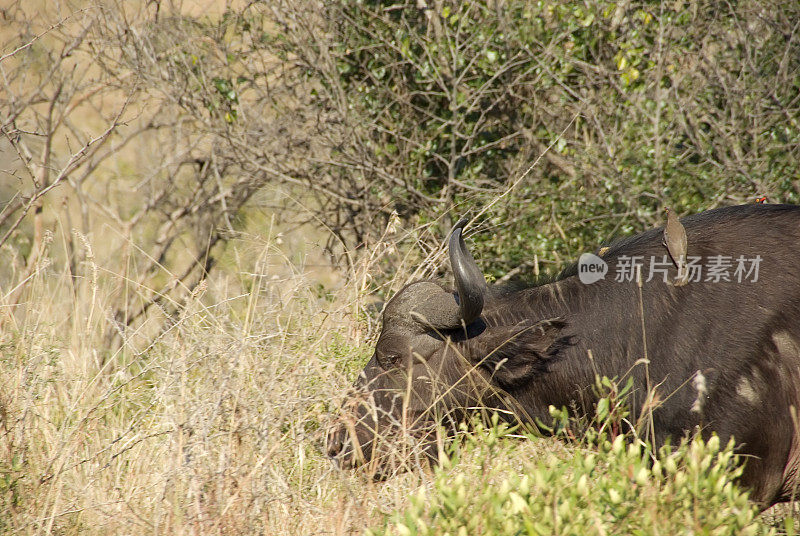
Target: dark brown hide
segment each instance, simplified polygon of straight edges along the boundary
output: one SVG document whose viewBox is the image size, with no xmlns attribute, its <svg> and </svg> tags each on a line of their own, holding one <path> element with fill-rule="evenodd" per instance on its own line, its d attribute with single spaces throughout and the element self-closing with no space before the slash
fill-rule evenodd
<svg viewBox="0 0 800 536">
<path fill-rule="evenodd" d="M 524 422 L 549 421 L 548 406 L 569 406 L 579 412 L 592 412 L 597 399 L 592 389 L 596 372 L 612 378 L 633 378 L 632 421 L 637 420 L 647 393 L 640 298 L 643 306 L 650 380 L 662 402 L 652 414 L 657 444 L 678 440 L 700 428 L 705 435 L 716 432 L 724 443 L 733 436 L 746 461 L 742 482 L 752 489 L 752 497 L 764 506 L 788 499 L 798 483 L 800 444 L 791 412 L 800 404 L 800 207 L 783 205 L 746 205 L 716 209 L 682 219 L 688 238 L 689 256 L 701 256 L 704 264 L 718 256 L 749 259 L 761 258 L 757 281 L 694 281 L 680 288 L 663 282 L 661 276 L 647 282 L 650 256 L 668 265 L 670 282 L 677 274 L 662 245 L 663 228 L 654 229 L 604 248 L 603 257 L 610 267 L 605 280 L 583 285 L 574 267 L 552 283 L 514 291 L 482 287 L 483 305 L 479 316 L 462 325 L 436 325 L 421 320 L 414 310 L 456 309 L 458 292 L 446 292 L 435 282 L 410 283 L 387 304 L 376 351 L 357 383 L 352 411 L 342 417 L 349 425 L 336 428 L 328 439 L 328 453 L 349 467 L 371 460 L 381 467 L 391 463 L 374 438 L 394 436 L 407 429 L 432 453 L 431 422 L 457 422 L 474 406 L 498 408 Z M 645 258 L 641 292 L 635 281 L 615 282 L 617 270 L 633 257 Z M 700 401 L 694 379 L 699 372 L 705 378 L 706 392 Z"/>
</svg>

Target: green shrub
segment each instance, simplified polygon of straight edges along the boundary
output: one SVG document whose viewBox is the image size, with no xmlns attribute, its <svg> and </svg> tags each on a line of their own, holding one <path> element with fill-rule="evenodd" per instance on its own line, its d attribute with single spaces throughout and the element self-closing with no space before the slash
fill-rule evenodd
<svg viewBox="0 0 800 536">
<path fill-rule="evenodd" d="M 681 214 L 753 199 L 755 193 L 769 193 L 771 201 L 797 202 L 800 184 L 792 180 L 800 169 L 800 42 L 790 37 L 800 8 L 796 1 L 735 2 L 724 8 L 713 3 L 552 0 L 547 2 L 469 0 L 416 2 L 327 0 L 310 8 L 304 2 L 286 1 L 275 11 L 279 30 L 269 45 L 279 57 L 290 58 L 314 89 L 308 104 L 335 120 L 325 124 L 330 158 L 300 159 L 311 184 L 325 184 L 323 197 L 346 196 L 350 202 L 325 205 L 346 215 L 322 217 L 347 240 L 374 242 L 395 210 L 405 225 L 432 227 L 418 238 L 433 247 L 459 214 L 482 212 L 481 222 L 487 232 L 476 235 L 476 249 L 487 271 L 499 276 L 515 265 L 522 276 L 530 275 L 534 253 L 554 267 L 616 235 L 631 233 L 662 222 L 661 204 L 669 204 Z"/>
<path fill-rule="evenodd" d="M 665 448 L 655 455 L 636 441 L 629 442 L 620 434 L 615 440 L 605 440 L 595 449 L 576 449 L 566 455 L 550 455 L 534 462 L 525 462 L 519 473 L 504 464 L 483 470 L 453 472 L 445 470 L 438 472 L 431 489 L 420 488 L 407 509 L 395 515 L 385 527 L 374 530 L 371 534 L 426 535 L 524 535 L 572 534 L 582 536 L 590 534 L 769 534 L 773 532 L 757 522 L 758 509 L 747 501 L 747 493 L 739 489 L 733 481 L 742 471 L 735 464 L 731 444 L 721 446 L 716 435 L 705 441 L 699 438 L 683 442 L 675 449 Z M 497 455 L 496 444 L 508 430 L 502 428 L 481 429 L 470 435 L 463 448 L 478 456 Z"/>
</svg>

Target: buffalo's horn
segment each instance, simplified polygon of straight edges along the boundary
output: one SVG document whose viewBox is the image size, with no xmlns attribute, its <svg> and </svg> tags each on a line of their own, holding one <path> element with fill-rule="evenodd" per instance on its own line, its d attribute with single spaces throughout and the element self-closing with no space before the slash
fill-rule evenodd
<svg viewBox="0 0 800 536">
<path fill-rule="evenodd" d="M 487 287 L 484 277 L 473 257 L 467 249 L 462 234 L 462 230 L 468 219 L 463 217 L 454 226 L 448 245 L 450 259 L 455 279 L 455 283 L 459 298 L 459 316 L 466 326 L 479 317 L 483 308 L 485 294 Z"/>
</svg>

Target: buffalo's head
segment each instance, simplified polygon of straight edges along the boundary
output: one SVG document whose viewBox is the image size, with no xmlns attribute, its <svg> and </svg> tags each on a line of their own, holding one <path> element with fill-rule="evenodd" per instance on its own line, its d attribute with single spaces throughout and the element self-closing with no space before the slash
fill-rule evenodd
<svg viewBox="0 0 800 536">
<path fill-rule="evenodd" d="M 564 323 L 557 320 L 535 323 L 496 304 L 508 300 L 494 300 L 481 272 L 465 245 L 461 231 L 467 219 L 461 219 L 454 228 L 448 246 L 456 290 L 448 291 L 436 282 L 420 281 L 407 285 L 388 302 L 383 313 L 383 325 L 374 353 L 357 380 L 338 424 L 328 435 L 327 451 L 343 468 L 371 463 L 374 475 L 385 476 L 387 470 L 401 469 L 410 462 L 436 460 L 441 446 L 438 424 L 453 432 L 466 415 L 477 408 L 513 409 L 506 391 L 531 377 L 545 360 Z"/>
</svg>

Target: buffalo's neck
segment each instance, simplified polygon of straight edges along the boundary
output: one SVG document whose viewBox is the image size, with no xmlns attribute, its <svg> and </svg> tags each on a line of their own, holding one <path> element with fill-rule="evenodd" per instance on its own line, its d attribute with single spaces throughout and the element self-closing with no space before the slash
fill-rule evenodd
<svg viewBox="0 0 800 536">
<path fill-rule="evenodd" d="M 591 412 L 599 397 L 596 386 L 596 378 L 605 376 L 623 383 L 628 375 L 632 375 L 636 384 L 643 383 L 644 375 L 636 372 L 634 364 L 645 357 L 638 303 L 638 290 L 635 284 L 620 285 L 614 288 L 615 283 L 602 281 L 592 285 L 584 285 L 575 276 L 520 292 L 517 296 L 511 297 L 507 307 L 514 309 L 514 315 L 539 320 L 561 318 L 567 321 L 557 354 L 547 358 L 543 372 L 531 378 L 527 383 L 512 390 L 511 394 L 524 410 L 520 416 L 525 421 L 538 419 L 549 422 L 549 406 L 563 407 L 580 412 Z M 644 384 L 636 386 L 631 403 L 634 408 L 644 401 Z M 614 311 L 609 308 L 611 303 L 615 304 Z M 613 302 L 609 295 L 614 292 Z"/>
</svg>

